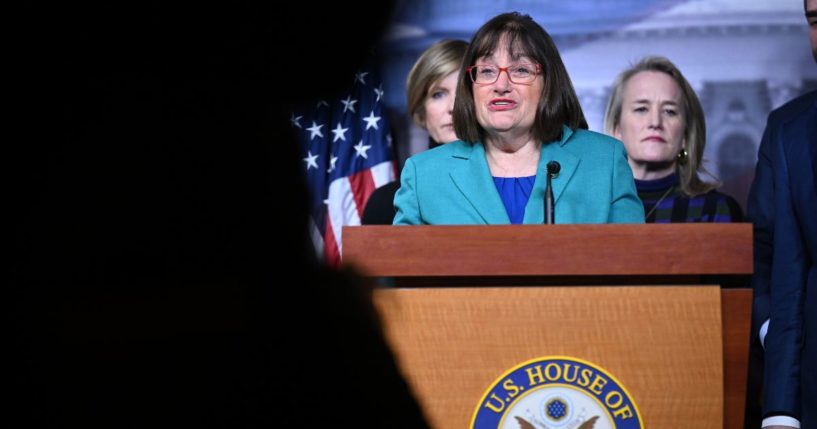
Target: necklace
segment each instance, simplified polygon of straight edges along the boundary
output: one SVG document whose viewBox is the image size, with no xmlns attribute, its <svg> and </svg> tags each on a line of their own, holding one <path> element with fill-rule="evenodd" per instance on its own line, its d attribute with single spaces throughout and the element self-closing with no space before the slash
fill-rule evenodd
<svg viewBox="0 0 817 429">
<path fill-rule="evenodd" d="M 655 211 L 662 201 L 670 194 L 674 187 L 670 186 L 661 197 L 653 206 L 650 210 L 645 216 L 645 220 L 649 218 L 651 214 Z"/>
</svg>

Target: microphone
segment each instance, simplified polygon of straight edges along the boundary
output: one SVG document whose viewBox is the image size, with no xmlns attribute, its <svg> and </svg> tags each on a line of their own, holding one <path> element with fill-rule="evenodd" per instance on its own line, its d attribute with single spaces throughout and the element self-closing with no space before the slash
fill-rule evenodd
<svg viewBox="0 0 817 429">
<path fill-rule="evenodd" d="M 561 165 L 556 161 L 549 161 L 546 165 L 547 172 L 546 179 L 545 200 L 544 204 L 545 214 L 545 224 L 554 224 L 554 206 L 555 206 L 551 183 L 552 178 L 556 177 L 560 171 Z"/>
</svg>

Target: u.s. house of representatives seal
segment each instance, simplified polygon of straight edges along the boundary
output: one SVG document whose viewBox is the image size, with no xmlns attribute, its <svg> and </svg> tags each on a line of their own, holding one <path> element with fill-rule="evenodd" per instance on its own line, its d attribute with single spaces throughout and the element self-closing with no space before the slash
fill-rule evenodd
<svg viewBox="0 0 817 429">
<path fill-rule="evenodd" d="M 470 428 L 477 429 L 640 429 L 644 427 L 636 404 L 622 384 L 613 376 L 590 362 L 566 356 L 549 356 L 531 360 L 512 368 L 495 381 L 482 397 L 474 412 Z"/>
</svg>

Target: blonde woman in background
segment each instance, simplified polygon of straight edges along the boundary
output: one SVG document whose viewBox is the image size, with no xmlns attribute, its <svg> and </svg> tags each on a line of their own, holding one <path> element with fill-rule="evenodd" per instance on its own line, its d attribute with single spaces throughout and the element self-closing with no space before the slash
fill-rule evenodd
<svg viewBox="0 0 817 429">
<path fill-rule="evenodd" d="M 720 184 L 703 181 L 699 174 L 708 174 L 702 165 L 706 134 L 704 114 L 697 96 L 678 68 L 665 57 L 652 56 L 643 59 L 620 74 L 615 83 L 605 112 L 605 132 L 621 140 L 625 146 L 639 196 L 643 203 L 646 223 L 723 222 L 741 222 L 743 217 L 739 204 L 731 197 L 715 190 Z"/>
<path fill-rule="evenodd" d="M 429 150 L 457 139 L 454 129 L 452 114 L 459 69 L 468 45 L 464 40 L 443 40 L 427 48 L 414 64 L 408 76 L 406 86 L 407 93 L 408 111 L 416 124 L 427 131 L 429 135 Z M 393 181 L 379 188 L 371 195 L 363 214 L 362 224 L 384 224 L 391 225 L 395 214 L 393 203 L 395 193 L 399 187 L 399 181 Z"/>
</svg>

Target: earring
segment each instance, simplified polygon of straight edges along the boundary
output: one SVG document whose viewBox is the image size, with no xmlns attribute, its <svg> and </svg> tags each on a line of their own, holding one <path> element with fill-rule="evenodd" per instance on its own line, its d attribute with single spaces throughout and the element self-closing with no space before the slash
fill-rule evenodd
<svg viewBox="0 0 817 429">
<path fill-rule="evenodd" d="M 677 158 L 678 163 L 682 165 L 686 164 L 688 156 L 688 153 L 686 149 L 680 149 L 682 150 L 678 153 Z"/>
</svg>

